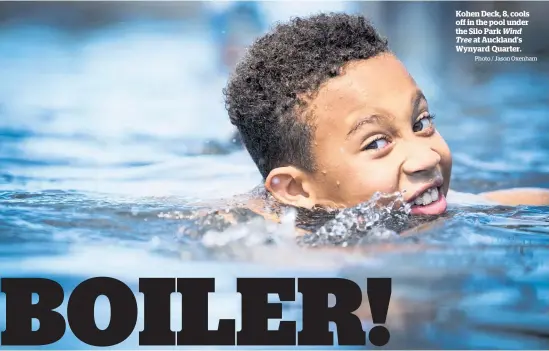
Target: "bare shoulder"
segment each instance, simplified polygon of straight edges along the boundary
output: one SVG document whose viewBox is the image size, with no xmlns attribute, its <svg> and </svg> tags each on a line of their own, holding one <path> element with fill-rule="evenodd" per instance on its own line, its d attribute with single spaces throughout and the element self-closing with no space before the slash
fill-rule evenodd
<svg viewBox="0 0 549 351">
<path fill-rule="evenodd" d="M 537 188 L 513 188 L 509 189 L 506 189 L 489 192 L 480 193 L 479 196 L 500 204 L 514 206 L 521 205 L 542 206 L 549 205 L 549 189 Z"/>
<path fill-rule="evenodd" d="M 230 224 L 234 224 L 245 221 L 250 218 L 260 216 L 272 221 L 279 222 L 277 214 L 264 191 L 259 186 L 248 192 L 232 196 L 233 197 L 191 203 L 190 205 L 202 208 L 194 214 L 196 218 L 211 215 L 215 215 L 221 217 Z"/>
</svg>

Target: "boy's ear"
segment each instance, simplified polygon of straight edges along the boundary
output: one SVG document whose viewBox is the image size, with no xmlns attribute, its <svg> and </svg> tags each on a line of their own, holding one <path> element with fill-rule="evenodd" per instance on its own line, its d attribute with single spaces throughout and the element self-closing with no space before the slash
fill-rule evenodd
<svg viewBox="0 0 549 351">
<path fill-rule="evenodd" d="M 282 167 L 273 169 L 269 174 L 265 182 L 266 189 L 280 202 L 287 205 L 311 209 L 315 204 L 315 196 L 309 179 L 310 177 L 304 171 L 292 166 Z"/>
</svg>

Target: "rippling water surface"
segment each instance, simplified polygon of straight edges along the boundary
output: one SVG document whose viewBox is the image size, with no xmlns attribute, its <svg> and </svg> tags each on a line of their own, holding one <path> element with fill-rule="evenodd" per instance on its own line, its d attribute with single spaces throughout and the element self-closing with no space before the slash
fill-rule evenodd
<svg viewBox="0 0 549 351">
<path fill-rule="evenodd" d="M 234 296 L 236 276 L 337 276 L 353 278 L 363 286 L 366 276 L 392 276 L 393 292 L 388 320 L 393 348 L 489 348 L 546 349 L 549 343 L 549 212 L 547 207 L 507 207 L 476 204 L 468 195 L 451 205 L 448 213 L 437 218 L 411 220 L 402 212 L 369 202 L 346 212 L 315 228 L 316 234 L 300 239 L 303 244 L 346 246 L 345 250 L 310 250 L 304 253 L 293 236 L 294 214 L 288 213 L 283 225 L 270 224 L 255 217 L 243 215 L 238 225 L 230 225 L 213 213 L 205 220 L 196 222 L 197 203 L 246 192 L 258 184 L 261 179 L 247 155 L 232 140 L 232 129 L 225 114 L 220 91 L 226 81 L 204 57 L 217 54 L 209 41 L 197 34 L 183 35 L 185 28 L 145 26 L 101 31 L 79 36 L 33 27 L 4 28 L 0 33 L 0 270 L 2 276 L 40 276 L 57 278 L 69 292 L 82 279 L 102 275 L 117 277 L 135 285 L 138 277 L 167 276 L 216 276 L 219 295 L 211 298 L 212 318 L 238 318 L 239 300 Z M 469 88 L 463 95 L 441 94 L 430 102 L 439 128 L 454 153 L 453 187 L 462 193 L 517 186 L 549 187 L 549 77 L 537 71 L 516 69 L 512 73 L 495 75 Z M 84 348 L 70 334 L 54 348 Z M 291 305 L 284 313 L 287 319 L 300 319 Z M 137 333 L 119 347 L 135 348 Z M 107 315 L 107 303 L 99 303 L 99 320 Z M 427 94 L 441 87 L 424 85 Z M 182 326 L 176 317 L 173 326 Z M 430 80 L 420 76 L 418 82 Z"/>
</svg>

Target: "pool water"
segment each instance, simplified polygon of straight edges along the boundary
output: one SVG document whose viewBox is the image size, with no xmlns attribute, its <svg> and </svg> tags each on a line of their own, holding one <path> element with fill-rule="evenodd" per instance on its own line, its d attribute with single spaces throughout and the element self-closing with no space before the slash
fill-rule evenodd
<svg viewBox="0 0 549 351">
<path fill-rule="evenodd" d="M 346 246 L 346 251 L 302 250 L 291 232 L 295 219 L 290 212 L 281 226 L 252 217 L 232 226 L 212 221 L 197 222 L 193 215 L 214 199 L 245 193 L 260 183 L 260 176 L 246 153 L 232 139 L 233 131 L 224 112 L 221 90 L 227 78 L 216 71 L 215 64 L 201 58 L 216 54 L 211 42 L 199 33 L 182 36 L 183 28 L 146 25 L 129 28 L 119 27 L 78 37 L 39 27 L 16 27 L 0 30 L 0 267 L 0 276 L 46 277 L 58 280 L 68 293 L 85 278 L 104 275 L 119 278 L 137 290 L 138 277 L 216 277 L 216 295 L 210 298 L 211 328 L 222 318 L 238 318 L 240 299 L 234 294 L 236 276 L 349 277 L 364 285 L 366 277 L 384 276 L 393 278 L 393 292 L 387 322 L 392 335 L 388 348 L 465 348 L 546 349 L 549 345 L 549 207 L 510 207 L 481 204 L 471 195 L 457 196 L 446 214 L 434 218 L 412 219 L 399 211 L 376 207 L 371 201 L 317 226 L 301 244 Z M 470 86 L 452 86 L 437 72 L 418 76 L 435 113 L 437 126 L 452 150 L 454 159 L 452 187 L 461 194 L 518 186 L 549 188 L 549 76 L 532 68 L 510 66 L 509 73 L 496 73 Z M 70 332 L 58 343 L 47 348 L 86 349 Z M 106 326 L 109 314 L 106 301 L 97 301 L 96 321 Z M 285 305 L 284 319 L 299 320 L 298 302 Z M 136 332 L 117 348 L 136 348 Z M 183 323 L 174 311 L 172 326 L 177 331 Z M 361 215 L 369 223 L 357 229 L 353 226 Z M 432 77 L 440 77 L 441 83 L 433 86 Z M 200 232 L 200 237 L 188 236 L 189 232 Z M 5 320 L 0 318 L 0 329 L 5 329 Z M 143 327 L 141 314 L 136 331 Z"/>
</svg>

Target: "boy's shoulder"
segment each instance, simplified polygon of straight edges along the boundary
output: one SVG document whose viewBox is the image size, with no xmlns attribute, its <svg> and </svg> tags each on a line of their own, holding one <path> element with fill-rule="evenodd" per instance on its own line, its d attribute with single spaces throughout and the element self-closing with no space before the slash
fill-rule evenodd
<svg viewBox="0 0 549 351">
<path fill-rule="evenodd" d="M 449 204 L 466 205 L 497 205 L 497 203 L 491 201 L 485 197 L 478 194 L 468 193 L 464 192 L 460 192 L 450 189 L 449 189 L 447 194 L 446 199 Z"/>
<path fill-rule="evenodd" d="M 505 189 L 487 192 L 483 192 L 478 194 L 465 193 L 449 190 L 447 197 L 448 203 L 452 203 L 464 205 L 497 205 L 516 206 L 520 205 L 541 206 L 545 206 L 549 205 L 549 189 L 537 188 L 511 188 L 509 189 Z"/>
<path fill-rule="evenodd" d="M 279 206 L 270 195 L 263 185 L 259 185 L 248 192 L 241 194 L 235 195 L 229 198 L 217 199 L 213 201 L 196 202 L 191 205 L 202 208 L 196 214 L 197 217 L 212 216 L 212 215 L 221 217 L 231 224 L 241 223 L 256 217 L 263 217 L 268 220 L 279 222 Z"/>
</svg>

